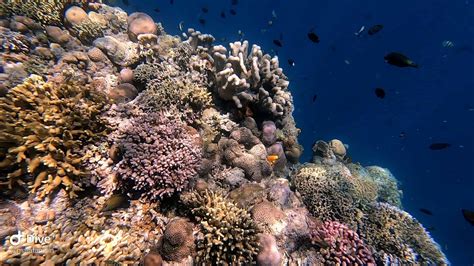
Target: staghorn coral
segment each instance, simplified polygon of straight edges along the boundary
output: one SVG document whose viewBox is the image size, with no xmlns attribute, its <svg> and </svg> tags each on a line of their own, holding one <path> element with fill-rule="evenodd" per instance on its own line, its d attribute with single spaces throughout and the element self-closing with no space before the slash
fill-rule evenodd
<svg viewBox="0 0 474 266">
<path fill-rule="evenodd" d="M 171 261 L 175 261 L 179 262 L 184 258 L 190 255 L 194 252 L 194 242 L 193 229 L 192 224 L 188 223 L 185 219 L 178 219 L 173 220 L 168 223 L 166 227 L 163 235 L 160 241 L 159 247 L 159 251 L 162 257 L 166 260 Z"/>
<path fill-rule="evenodd" d="M 353 220 L 356 212 L 356 199 L 354 196 L 354 185 L 342 170 L 332 166 L 317 164 L 305 164 L 293 175 L 292 182 L 298 192 L 300 193 L 305 204 L 314 216 L 324 221 L 332 220 L 349 222 Z"/>
<path fill-rule="evenodd" d="M 448 265 L 449 263 L 447 259 L 438 246 L 419 222 L 408 213 L 386 203 L 376 203 L 367 213 L 360 230 L 364 235 L 366 242 L 375 248 L 379 254 L 388 254 L 394 256 L 404 264 L 411 263 L 427 265 Z M 376 256 L 379 261 L 384 261 L 383 257 Z"/>
<path fill-rule="evenodd" d="M 117 171 L 126 187 L 129 181 L 132 189 L 142 193 L 142 197 L 153 200 L 181 191 L 187 186 L 189 180 L 193 178 L 197 175 L 197 169 L 200 163 L 201 157 L 201 147 L 195 140 L 199 137 L 195 130 L 191 129 L 175 118 L 173 114 L 167 115 L 163 113 L 153 113 L 139 116 L 133 119 L 128 127 L 121 129 L 122 136 L 116 141 L 120 149 L 123 153 L 123 159 L 116 166 Z"/>
<path fill-rule="evenodd" d="M 72 197 L 81 187 L 81 177 L 87 176 L 81 165 L 86 158 L 79 151 L 81 145 L 89 143 L 106 132 L 107 126 L 105 122 L 99 118 L 99 114 L 103 111 L 106 105 L 105 96 L 94 90 L 89 86 L 80 86 L 76 84 L 55 85 L 51 83 L 45 83 L 40 76 L 32 75 L 21 84 L 10 90 L 6 96 L 0 99 L 0 153 L 1 159 L 0 166 L 1 172 L 7 174 L 1 183 L 11 189 L 17 185 L 30 188 L 32 193 L 39 192 L 38 197 L 42 198 L 49 194 L 62 184 Z M 33 177 L 34 181 L 29 178 L 29 176 Z"/>
<path fill-rule="evenodd" d="M 201 235 L 197 240 L 197 262 L 200 266 L 209 264 L 216 265 L 245 265 L 253 263 L 259 251 L 259 241 L 258 236 L 259 230 L 247 211 L 237 207 L 234 203 L 227 199 L 220 193 L 207 190 L 202 193 L 194 192 L 188 194 L 181 197 L 184 203 L 190 207 L 192 213 L 201 225 Z"/>
<path fill-rule="evenodd" d="M 375 261 L 373 257 L 370 249 L 358 235 L 356 232 L 350 229 L 345 225 L 335 221 L 328 221 L 321 223 L 310 221 L 310 239 L 312 243 L 320 247 L 319 251 L 322 255 L 324 259 L 324 265 L 374 265 Z"/>
</svg>

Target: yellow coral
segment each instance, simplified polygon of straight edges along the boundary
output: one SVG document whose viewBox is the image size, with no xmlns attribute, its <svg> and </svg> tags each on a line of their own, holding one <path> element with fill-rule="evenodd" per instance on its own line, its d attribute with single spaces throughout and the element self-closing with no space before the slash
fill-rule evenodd
<svg viewBox="0 0 474 266">
<path fill-rule="evenodd" d="M 5 185 L 11 190 L 17 185 L 29 188 L 32 193 L 39 192 L 38 197 L 42 198 L 55 190 L 58 186 L 63 185 L 72 197 L 81 188 L 72 182 L 85 175 L 82 170 L 81 164 L 85 158 L 80 152 L 81 144 L 86 144 L 107 131 L 107 125 L 98 116 L 105 106 L 105 99 L 103 95 L 96 92 L 87 86 L 83 87 L 73 84 L 56 85 L 49 82 L 44 82 L 40 76 L 32 75 L 21 84 L 10 90 L 6 96 L 0 99 L 0 173 L 6 173 L 6 180 L 0 178 L 0 184 Z"/>
</svg>

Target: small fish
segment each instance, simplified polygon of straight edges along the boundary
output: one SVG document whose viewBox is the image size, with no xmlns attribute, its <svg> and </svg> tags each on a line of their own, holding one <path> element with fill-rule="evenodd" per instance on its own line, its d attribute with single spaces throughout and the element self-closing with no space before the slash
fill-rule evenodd
<svg viewBox="0 0 474 266">
<path fill-rule="evenodd" d="M 344 62 L 345 64 L 350 65 L 351 62 L 349 60 L 345 59 Z"/>
<path fill-rule="evenodd" d="M 237 5 L 238 4 L 238 0 L 231 0 L 231 5 Z"/>
<path fill-rule="evenodd" d="M 273 166 L 279 158 L 279 156 L 274 154 L 273 155 L 269 155 L 267 156 L 267 160 L 271 166 Z"/>
<path fill-rule="evenodd" d="M 129 205 L 129 198 L 125 195 L 119 194 L 115 194 L 111 196 L 105 201 L 105 202 L 103 207 L 101 211 L 103 212 L 110 211 L 121 208 L 128 207 Z"/>
<path fill-rule="evenodd" d="M 310 31 L 307 35 L 310 40 L 314 43 L 319 43 L 320 41 L 320 39 L 318 35 L 317 35 L 312 31 Z"/>
<path fill-rule="evenodd" d="M 386 95 L 385 90 L 382 88 L 376 88 L 374 92 L 375 92 L 376 97 L 381 98 L 379 99 L 384 99 Z"/>
<path fill-rule="evenodd" d="M 429 146 L 429 149 L 434 150 L 442 150 L 447 148 L 451 146 L 451 144 L 447 143 L 434 143 Z"/>
<path fill-rule="evenodd" d="M 220 16 L 222 18 L 226 18 L 226 15 L 224 11 L 221 11 Z"/>
<path fill-rule="evenodd" d="M 229 11 L 231 15 L 236 15 L 237 14 L 235 10 L 234 9 L 230 9 L 230 11 Z"/>
<path fill-rule="evenodd" d="M 180 21 L 179 26 L 178 24 L 178 29 L 181 31 L 183 31 L 184 27 L 184 21 Z"/>
<path fill-rule="evenodd" d="M 468 222 L 473 226 L 474 226 L 474 211 L 465 209 L 461 209 L 464 219 Z"/>
<path fill-rule="evenodd" d="M 444 40 L 442 43 L 442 46 L 446 48 L 453 48 L 455 46 L 454 43 L 448 40 Z"/>
<path fill-rule="evenodd" d="M 275 10 L 272 10 L 272 17 L 276 19 L 277 18 L 277 14 L 276 14 Z"/>
<path fill-rule="evenodd" d="M 429 210 L 424 208 L 420 208 L 419 211 L 427 215 L 433 216 L 431 215 L 433 215 L 432 211 Z"/>
<path fill-rule="evenodd" d="M 361 36 L 361 33 L 365 30 L 365 26 L 361 26 L 361 27 L 358 31 L 353 34 L 356 36 Z"/>
<path fill-rule="evenodd" d="M 169 2 L 172 6 L 174 4 L 174 0 L 170 0 Z"/>
<path fill-rule="evenodd" d="M 427 227 L 426 230 L 430 232 L 434 231 L 437 229 L 433 226 L 429 226 L 431 227 Z"/>
<path fill-rule="evenodd" d="M 202 18 L 200 18 L 199 21 L 199 23 L 203 25 L 203 27 L 206 23 L 206 20 Z"/>
<path fill-rule="evenodd" d="M 293 59 L 289 58 L 288 60 L 288 64 L 293 67 L 295 66 L 295 61 Z"/>
<path fill-rule="evenodd" d="M 314 94 L 312 98 L 312 102 L 314 103 L 315 102 L 317 98 L 317 94 Z"/>
<path fill-rule="evenodd" d="M 276 39 L 274 39 L 273 42 L 276 46 L 281 47 L 283 46 L 280 40 Z"/>
<path fill-rule="evenodd" d="M 401 132 L 399 135 L 399 138 L 403 138 L 402 139 L 406 137 L 406 133 L 405 132 Z"/>
<path fill-rule="evenodd" d="M 130 4 L 128 0 L 122 0 L 123 4 L 127 6 L 129 6 L 129 4 Z"/>
<path fill-rule="evenodd" d="M 206 7 L 202 7 L 201 9 L 203 13 L 208 13 L 209 11 L 210 10 Z"/>
<path fill-rule="evenodd" d="M 391 52 L 384 56 L 385 61 L 389 64 L 392 65 L 399 67 L 412 67 L 416 68 L 420 67 L 414 62 L 406 56 L 398 52 Z"/>
<path fill-rule="evenodd" d="M 157 14 L 158 12 L 159 14 L 160 10 L 159 8 L 155 8 L 154 10 Z"/>
<path fill-rule="evenodd" d="M 380 24 L 377 24 L 375 25 L 370 28 L 369 27 L 368 34 L 369 35 L 374 35 L 382 30 L 384 26 Z"/>
<path fill-rule="evenodd" d="M 273 25 L 273 21 L 271 20 L 270 20 L 267 22 L 268 26 L 272 26 Z"/>
</svg>

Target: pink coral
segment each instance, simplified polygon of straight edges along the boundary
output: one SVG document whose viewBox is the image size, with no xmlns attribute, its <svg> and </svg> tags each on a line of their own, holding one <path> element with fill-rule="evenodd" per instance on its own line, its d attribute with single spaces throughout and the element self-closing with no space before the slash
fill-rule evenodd
<svg viewBox="0 0 474 266">
<path fill-rule="evenodd" d="M 350 229 L 345 225 L 335 221 L 327 221 L 323 223 L 318 223 L 313 221 L 309 223 L 311 228 L 310 237 L 312 243 L 320 247 L 320 252 L 325 260 L 325 264 L 330 264 L 334 263 L 338 265 L 376 265 L 371 251 L 368 245 L 366 245 L 356 232 Z"/>
<path fill-rule="evenodd" d="M 135 191 L 141 192 L 144 197 L 152 200 L 175 193 L 182 190 L 187 186 L 190 179 L 197 176 L 197 168 L 199 167 L 201 159 L 201 148 L 196 141 L 196 131 L 192 131 L 176 118 L 170 115 L 167 116 L 161 113 L 154 113 L 140 116 L 132 121 L 131 125 L 123 130 L 121 138 L 118 143 L 121 151 L 123 151 L 123 159 L 116 165 L 119 175 L 123 181 L 131 181 L 132 187 Z"/>
</svg>

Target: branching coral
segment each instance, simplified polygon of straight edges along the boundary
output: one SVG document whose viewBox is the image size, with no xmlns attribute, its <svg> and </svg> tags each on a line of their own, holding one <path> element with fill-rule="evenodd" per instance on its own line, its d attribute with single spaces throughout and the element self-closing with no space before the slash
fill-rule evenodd
<svg viewBox="0 0 474 266">
<path fill-rule="evenodd" d="M 197 262 L 201 265 L 207 264 L 218 265 L 245 265 L 253 263 L 259 251 L 259 243 L 257 226 L 246 210 L 239 208 L 232 202 L 219 193 L 207 190 L 200 194 L 195 192 L 183 195 L 182 200 L 190 207 L 193 214 L 200 223 L 202 235 L 197 242 Z"/>
<path fill-rule="evenodd" d="M 354 197 L 354 184 L 338 169 L 333 169 L 329 166 L 316 164 L 306 164 L 298 170 L 292 179 L 293 184 L 301 195 L 305 204 L 314 216 L 324 221 L 332 220 L 341 221 L 353 221 L 356 207 L 356 200 Z"/>
<path fill-rule="evenodd" d="M 356 232 L 350 229 L 345 225 L 335 221 L 327 221 L 323 223 L 312 222 L 311 225 L 310 238 L 312 243 L 322 248 L 318 251 L 323 255 L 325 265 L 374 265 L 375 261 L 373 257 L 370 249 L 358 235 Z"/>
<path fill-rule="evenodd" d="M 187 185 L 189 180 L 196 176 L 198 167 L 201 159 L 201 149 L 199 141 L 199 136 L 195 130 L 185 125 L 174 117 L 163 113 L 156 113 L 152 114 L 146 114 L 133 119 L 130 126 L 123 129 L 122 135 L 118 142 L 120 149 L 123 153 L 123 159 L 118 163 L 116 167 L 122 180 L 131 182 L 133 190 L 141 192 L 143 197 L 154 200 L 174 193 L 183 190 Z"/>
<path fill-rule="evenodd" d="M 81 86 L 72 84 L 56 85 L 44 82 L 41 77 L 33 75 L 23 83 L 10 90 L 6 96 L 0 99 L 0 168 L 2 172 L 7 174 L 6 180 L 2 180 L 2 185 L 8 185 L 10 190 L 16 185 L 28 186 L 33 193 L 39 191 L 39 197 L 41 198 L 49 194 L 60 185 L 64 185 L 71 196 L 75 196 L 75 191 L 80 190 L 79 178 L 86 175 L 81 169 L 81 165 L 85 159 L 79 152 L 80 146 L 92 142 L 95 138 L 104 134 L 107 128 L 105 122 L 98 117 L 105 107 L 105 96 L 97 92 L 88 86 Z M 33 176 L 34 182 L 30 182 L 29 175 Z"/>
<path fill-rule="evenodd" d="M 360 232 L 364 232 L 367 243 L 373 246 L 379 251 L 397 256 L 400 261 L 404 264 L 408 263 L 423 264 L 447 265 L 449 262 L 438 246 L 419 222 L 409 214 L 395 207 L 385 203 L 378 203 L 372 209 L 368 211 Z"/>
</svg>

